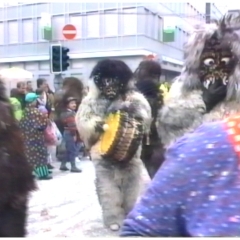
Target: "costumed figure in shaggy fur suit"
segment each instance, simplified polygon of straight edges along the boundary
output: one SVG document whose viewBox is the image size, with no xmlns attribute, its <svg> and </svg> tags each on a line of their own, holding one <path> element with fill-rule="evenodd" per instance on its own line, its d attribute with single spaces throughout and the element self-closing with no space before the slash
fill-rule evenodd
<svg viewBox="0 0 240 240">
<path fill-rule="evenodd" d="M 239 112 L 240 108 L 240 50 L 240 14 L 227 14 L 217 22 L 198 26 L 190 36 L 184 48 L 184 66 L 180 75 L 173 84 L 170 90 L 168 98 L 162 109 L 160 110 L 157 123 L 159 132 L 165 145 L 171 144 L 178 138 L 182 136 L 186 133 L 195 130 L 202 122 L 219 120 L 231 114 Z"/>
<path fill-rule="evenodd" d="M 155 174 L 161 165 L 164 159 L 164 150 L 162 145 L 161 140 L 158 134 L 156 126 L 157 113 L 161 108 L 163 104 L 163 96 L 161 91 L 159 88 L 160 84 L 161 68 L 160 64 L 156 61 L 150 60 L 143 60 L 139 65 L 135 72 L 136 86 L 141 93 L 146 97 L 151 107 L 152 113 L 152 118 L 153 120 L 151 126 L 151 131 L 149 136 L 144 136 L 143 141 L 141 158 L 148 172 L 150 178 L 153 178 Z"/>
<path fill-rule="evenodd" d="M 133 74 L 129 67 L 123 62 L 119 60 L 114 60 L 107 59 L 99 61 L 92 71 L 90 78 L 89 92 L 82 102 L 78 110 L 76 117 L 77 128 L 86 146 L 90 151 L 91 157 L 95 167 L 96 177 L 96 189 L 100 204 L 102 208 L 104 224 L 112 230 L 118 230 L 120 227 L 124 218 L 133 207 L 137 199 L 141 185 L 141 172 L 143 165 L 140 158 L 141 152 L 142 139 L 144 134 L 149 134 L 151 122 L 151 109 L 145 97 L 135 89 L 133 79 Z"/>
<path fill-rule="evenodd" d="M 34 177 L 32 173 L 32 169 L 28 163 L 25 154 L 24 142 L 22 138 L 22 135 L 17 122 L 15 119 L 12 107 L 6 94 L 6 91 L 2 80 L 0 80 L 0 157 L 0 180 L 1 184 L 0 191 L 0 237 L 25 237 L 26 231 L 28 203 L 28 199 L 31 191 L 35 190 L 36 188 Z"/>
</svg>

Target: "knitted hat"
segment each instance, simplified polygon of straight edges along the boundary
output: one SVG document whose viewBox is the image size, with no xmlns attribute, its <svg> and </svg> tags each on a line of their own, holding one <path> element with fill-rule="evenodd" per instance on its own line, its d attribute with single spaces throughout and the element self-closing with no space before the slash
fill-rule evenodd
<svg viewBox="0 0 240 240">
<path fill-rule="evenodd" d="M 37 99 L 40 98 L 38 97 L 40 96 L 35 93 L 27 93 L 25 97 L 25 101 L 28 103 L 32 103 L 33 102 Z"/>
<path fill-rule="evenodd" d="M 41 113 L 46 114 L 48 114 L 48 109 L 47 111 L 46 107 L 42 106 L 39 106 L 38 109 Z"/>
</svg>

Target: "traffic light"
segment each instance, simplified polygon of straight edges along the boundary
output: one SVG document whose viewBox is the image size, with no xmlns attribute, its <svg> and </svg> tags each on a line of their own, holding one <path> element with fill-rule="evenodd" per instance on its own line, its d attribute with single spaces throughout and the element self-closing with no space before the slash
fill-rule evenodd
<svg viewBox="0 0 240 240">
<path fill-rule="evenodd" d="M 66 71 L 69 66 L 70 66 L 69 62 L 68 62 L 70 58 L 69 58 L 68 54 L 69 50 L 69 48 L 62 47 L 62 63 L 61 65 L 62 71 Z"/>
<path fill-rule="evenodd" d="M 51 45 L 50 50 L 50 65 L 51 73 L 61 73 L 61 56 L 62 46 L 58 44 L 59 45 Z"/>
<path fill-rule="evenodd" d="M 51 45 L 50 50 L 50 65 L 51 73 L 56 74 L 60 73 L 67 70 L 70 64 L 69 63 L 69 55 L 68 57 L 69 48 L 63 47 L 59 44 L 54 44 L 56 45 Z"/>
</svg>

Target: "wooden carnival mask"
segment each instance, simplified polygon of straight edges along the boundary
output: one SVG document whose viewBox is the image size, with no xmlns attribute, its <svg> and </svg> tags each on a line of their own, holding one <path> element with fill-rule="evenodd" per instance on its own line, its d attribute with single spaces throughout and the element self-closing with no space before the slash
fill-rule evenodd
<svg viewBox="0 0 240 240">
<path fill-rule="evenodd" d="M 119 95 L 121 91 L 123 86 L 117 78 L 101 78 L 103 79 L 98 78 L 94 78 L 94 80 L 96 84 L 101 92 L 107 99 L 111 100 L 115 99 Z"/>
<path fill-rule="evenodd" d="M 230 44 L 224 44 L 221 40 L 217 35 L 217 33 L 215 33 L 210 39 L 205 42 L 205 44 L 204 49 L 202 53 L 201 58 L 199 70 L 199 77 L 204 87 L 208 89 L 210 85 L 214 84 L 216 81 L 220 81 L 222 85 L 226 85 L 227 86 L 229 79 L 229 77 L 234 68 L 234 58 L 232 53 L 231 50 Z"/>
<path fill-rule="evenodd" d="M 94 67 L 90 76 L 90 78 L 93 78 L 95 84 L 100 91 L 101 95 L 105 97 L 105 98 L 109 100 L 113 100 L 120 96 L 120 95 L 124 95 L 126 93 L 129 81 L 133 78 L 133 74 L 130 68 L 123 61 L 114 59 L 105 59 L 100 61 L 99 61 L 95 67 Z"/>
</svg>

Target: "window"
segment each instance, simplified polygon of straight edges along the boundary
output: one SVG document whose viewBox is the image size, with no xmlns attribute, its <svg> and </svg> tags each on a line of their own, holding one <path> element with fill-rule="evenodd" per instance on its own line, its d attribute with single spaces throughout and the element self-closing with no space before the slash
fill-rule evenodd
<svg viewBox="0 0 240 240">
<path fill-rule="evenodd" d="M 79 39 L 82 37 L 82 16 L 80 15 L 71 15 L 69 16 L 70 20 L 70 24 L 74 25 L 76 27 L 77 33 L 76 37 L 74 38 Z"/>
<path fill-rule="evenodd" d="M 137 15 L 136 8 L 132 8 L 130 9 L 124 9 L 122 17 L 123 21 L 123 35 L 132 35 L 137 33 Z"/>
<path fill-rule="evenodd" d="M 2 21 L 0 24 L 0 36 L 2 36 L 0 39 L 0 45 L 4 45 L 4 35 L 5 37 L 4 30 L 4 24 Z"/>
<path fill-rule="evenodd" d="M 14 21 L 9 21 L 8 24 L 8 43 L 11 44 L 18 43 L 18 23 L 15 19 Z"/>
<path fill-rule="evenodd" d="M 43 35 L 43 29 L 42 25 L 41 18 L 38 18 L 37 21 L 37 41 L 47 41 L 44 39 L 43 38 L 44 33 Z"/>
<path fill-rule="evenodd" d="M 64 15 L 59 15 L 57 16 L 53 16 L 52 19 L 52 40 L 59 40 L 63 39 L 62 30 L 62 29 L 65 25 L 65 19 Z"/>
<path fill-rule="evenodd" d="M 176 27 L 176 31 L 175 44 L 176 47 L 181 49 L 183 48 L 183 44 L 185 43 L 186 36 L 186 32 L 180 28 Z"/>
<path fill-rule="evenodd" d="M 145 10 L 146 18 L 146 22 L 145 20 L 146 26 L 146 32 L 147 36 L 152 37 L 150 38 L 154 38 L 155 26 L 155 17 L 151 11 L 147 10 Z"/>
<path fill-rule="evenodd" d="M 176 27 L 175 29 L 175 33 L 174 46 L 178 48 L 179 48 L 179 47 L 181 40 L 181 36 L 182 32 L 180 28 Z"/>
<path fill-rule="evenodd" d="M 158 16 L 157 19 L 157 26 L 156 31 L 157 29 L 156 34 L 156 39 L 159 39 L 157 40 L 162 41 L 163 26 L 163 19 L 162 18 Z"/>
<path fill-rule="evenodd" d="M 105 11 L 104 18 L 104 36 L 117 36 L 118 34 L 118 15 L 117 11 Z"/>
<path fill-rule="evenodd" d="M 31 19 L 24 19 L 22 22 L 22 34 L 23 42 L 25 43 L 29 42 L 33 42 L 33 20 Z"/>
<path fill-rule="evenodd" d="M 87 25 L 86 29 L 87 35 L 88 38 L 97 37 L 101 36 L 100 35 L 100 17 L 98 12 L 91 12 L 89 16 L 88 14 L 86 18 Z"/>
<path fill-rule="evenodd" d="M 140 34 L 146 35 L 147 31 L 147 17 L 146 8 L 145 8 L 141 6 L 140 8 L 139 6 L 137 10 L 139 14 L 137 14 L 137 21 L 139 24 L 137 26 L 137 30 L 138 34 L 142 35 Z"/>
</svg>

